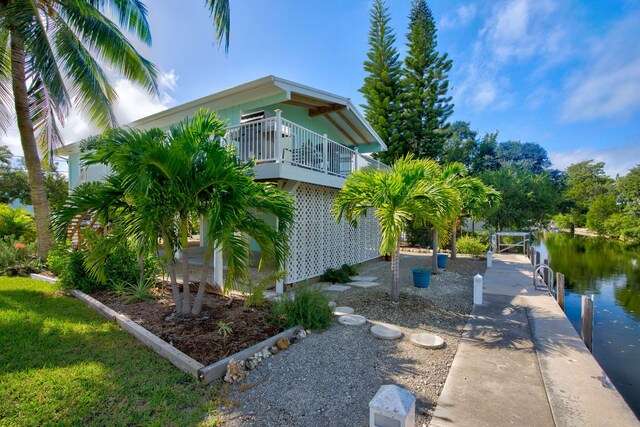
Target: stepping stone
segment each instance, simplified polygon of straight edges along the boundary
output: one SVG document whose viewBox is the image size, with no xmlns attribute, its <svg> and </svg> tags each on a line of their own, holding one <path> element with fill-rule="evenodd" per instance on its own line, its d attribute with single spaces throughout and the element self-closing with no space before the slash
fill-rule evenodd
<svg viewBox="0 0 640 427">
<path fill-rule="evenodd" d="M 378 279 L 376 278 L 378 277 L 368 276 L 353 276 L 349 278 L 355 282 L 372 282 Z"/>
<path fill-rule="evenodd" d="M 350 307 L 346 306 L 342 306 L 338 307 L 335 307 L 334 312 L 335 315 L 338 316 L 349 315 L 354 313 L 354 309 Z"/>
<path fill-rule="evenodd" d="M 402 331 L 396 326 L 388 324 L 378 324 L 371 327 L 371 333 L 375 336 L 381 339 L 390 340 L 400 339 L 403 335 Z"/>
<path fill-rule="evenodd" d="M 353 281 L 345 284 L 347 285 L 360 288 L 369 288 L 373 287 L 378 286 L 381 284 L 376 282 L 360 281 Z"/>
<path fill-rule="evenodd" d="M 335 308 L 336 306 L 336 302 L 334 301 L 329 301 L 329 305 L 331 308 Z"/>
<path fill-rule="evenodd" d="M 338 320 L 340 324 L 351 326 L 359 326 L 363 325 L 367 322 L 366 318 L 360 315 L 352 314 L 347 314 L 349 315 L 344 315 L 339 317 Z"/>
<path fill-rule="evenodd" d="M 443 347 L 445 343 L 442 338 L 432 333 L 425 332 L 421 333 L 412 334 L 410 338 L 411 343 L 419 347 L 430 349 L 438 349 Z"/>
<path fill-rule="evenodd" d="M 325 290 L 330 291 L 342 292 L 348 290 L 352 288 L 349 286 L 341 285 L 337 285 L 333 284 L 335 285 L 331 285 L 325 288 Z"/>
</svg>

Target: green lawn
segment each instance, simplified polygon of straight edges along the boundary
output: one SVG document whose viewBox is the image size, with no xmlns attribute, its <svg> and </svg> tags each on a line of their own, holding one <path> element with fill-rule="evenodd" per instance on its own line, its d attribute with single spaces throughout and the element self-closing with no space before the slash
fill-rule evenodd
<svg viewBox="0 0 640 427">
<path fill-rule="evenodd" d="M 55 285 L 29 279 L 0 277 L 0 426 L 83 425 L 116 426 L 133 425 L 216 425 L 215 409 L 219 392 L 215 387 L 204 387 L 141 344 L 114 324 L 109 322 L 74 298 L 55 294 Z"/>
</svg>

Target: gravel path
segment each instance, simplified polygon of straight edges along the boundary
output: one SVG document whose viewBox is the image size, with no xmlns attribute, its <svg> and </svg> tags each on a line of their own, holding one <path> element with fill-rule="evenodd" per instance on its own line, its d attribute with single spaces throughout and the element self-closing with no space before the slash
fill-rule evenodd
<svg viewBox="0 0 640 427">
<path fill-rule="evenodd" d="M 359 273 L 365 276 L 377 276 L 381 286 L 367 289 L 353 288 L 347 291 L 330 293 L 338 306 L 350 306 L 370 321 L 367 325 L 356 327 L 344 326 L 337 323 L 323 333 L 315 333 L 292 345 L 290 349 L 268 359 L 249 374 L 242 384 L 230 386 L 227 406 L 223 414 L 223 426 L 368 426 L 369 402 L 382 384 L 396 384 L 417 395 L 416 412 L 416 426 L 428 424 L 456 351 L 461 333 L 472 306 L 472 275 L 484 272 L 484 263 L 470 258 L 451 259 L 448 271 L 433 277 L 428 289 L 419 289 L 412 286 L 411 267 L 427 265 L 431 257 L 424 254 L 401 254 L 401 297 L 398 305 L 390 302 L 390 264 L 382 261 L 363 266 Z M 408 339 L 409 334 L 426 330 L 440 335 L 446 341 L 446 348 L 438 350 L 427 350 L 413 346 Z M 396 341 L 386 341 L 375 338 L 369 331 L 370 325 L 382 322 L 398 325 L 405 335 L 403 339 Z"/>
</svg>

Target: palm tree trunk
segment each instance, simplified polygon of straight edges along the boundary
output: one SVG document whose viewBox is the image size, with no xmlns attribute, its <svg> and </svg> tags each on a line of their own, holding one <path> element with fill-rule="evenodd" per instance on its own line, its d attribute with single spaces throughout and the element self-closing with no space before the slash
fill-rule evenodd
<svg viewBox="0 0 640 427">
<path fill-rule="evenodd" d="M 457 223 L 456 219 L 454 219 L 453 224 L 453 231 L 451 245 L 451 259 L 456 259 L 457 255 L 456 247 L 457 233 Z"/>
<path fill-rule="evenodd" d="M 206 289 L 210 261 L 213 254 L 213 243 L 208 241 L 204 256 L 203 265 L 200 282 L 196 296 L 193 303 L 192 314 L 196 315 L 200 313 L 204 296 Z"/>
<path fill-rule="evenodd" d="M 190 289 L 189 264 L 188 237 L 188 216 L 181 219 L 181 239 L 182 253 L 183 275 L 182 311 L 182 313 L 186 314 L 191 312 Z"/>
<path fill-rule="evenodd" d="M 26 82 L 25 53 L 23 41 L 15 31 L 11 31 L 11 60 L 12 86 L 18 127 L 26 166 L 28 173 L 32 203 L 34 209 L 37 235 L 37 252 L 38 258 L 44 261 L 52 245 L 52 236 L 50 228 L 50 217 L 49 206 L 45 190 L 43 172 L 40 160 L 29 108 L 28 91 Z"/>
<path fill-rule="evenodd" d="M 392 277 L 391 296 L 393 302 L 399 302 L 400 271 L 399 266 L 400 243 L 398 238 L 398 240 L 395 251 L 393 252 L 391 262 Z"/>
<path fill-rule="evenodd" d="M 175 261 L 173 255 L 173 251 L 170 244 L 166 234 L 163 235 L 163 239 L 165 250 L 165 258 L 167 262 L 167 269 L 170 279 L 173 299 L 175 304 L 176 311 L 179 311 L 181 299 L 180 293 L 178 288 L 175 267 Z"/>
<path fill-rule="evenodd" d="M 139 278 L 139 282 L 140 284 L 144 283 L 145 279 L 144 270 L 144 259 L 142 249 L 142 245 L 140 240 L 138 240 L 137 245 L 137 259 Z"/>
<path fill-rule="evenodd" d="M 437 274 L 439 273 L 437 261 L 438 245 L 438 232 L 434 227 L 433 232 L 433 241 L 432 245 L 433 249 L 432 262 L 432 274 Z"/>
</svg>

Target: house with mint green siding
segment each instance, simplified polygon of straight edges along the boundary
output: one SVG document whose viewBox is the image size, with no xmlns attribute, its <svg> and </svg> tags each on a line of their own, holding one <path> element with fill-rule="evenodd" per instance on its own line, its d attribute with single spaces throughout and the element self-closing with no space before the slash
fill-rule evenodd
<svg viewBox="0 0 640 427">
<path fill-rule="evenodd" d="M 215 111 L 228 122 L 225 143 L 234 147 L 241 161 L 253 159 L 256 180 L 275 182 L 282 189 L 291 193 L 296 203 L 296 218 L 291 237 L 291 254 L 286 267 L 288 274 L 285 283 L 293 283 L 319 276 L 325 269 L 363 262 L 379 256 L 379 230 L 377 220 L 370 214 L 355 228 L 344 222 L 336 223 L 330 215 L 331 203 L 350 172 L 367 167 L 385 167 L 369 155 L 386 149 L 385 144 L 366 121 L 349 99 L 274 76 L 268 76 L 169 109 L 133 122 L 128 126 L 140 129 L 167 128 L 203 108 Z M 73 143 L 59 150 L 58 154 L 68 156 L 70 189 L 82 183 L 101 179 L 109 172 L 104 165 L 83 166 L 80 159 L 81 143 Z M 216 255 L 214 263 L 223 263 L 221 254 Z M 205 235 L 206 223 L 202 223 L 200 236 Z M 220 275 L 223 269 L 214 269 Z"/>
</svg>

